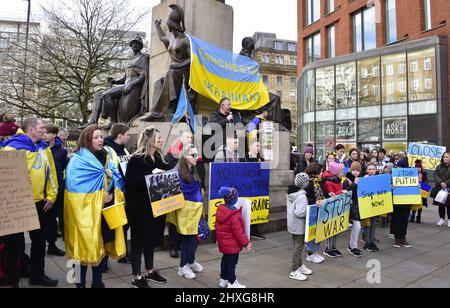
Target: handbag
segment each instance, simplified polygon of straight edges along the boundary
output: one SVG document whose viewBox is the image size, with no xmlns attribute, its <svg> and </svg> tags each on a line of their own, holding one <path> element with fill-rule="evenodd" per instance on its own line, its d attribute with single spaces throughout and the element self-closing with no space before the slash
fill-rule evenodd
<svg viewBox="0 0 450 308">
<path fill-rule="evenodd" d="M 435 202 L 445 205 L 447 201 L 448 197 L 448 191 L 446 189 L 442 189 L 437 195 L 435 199 Z"/>
<path fill-rule="evenodd" d="M 204 240 L 204 241 L 208 240 L 209 236 L 210 236 L 211 232 L 209 228 L 208 224 L 205 218 L 203 217 L 202 217 L 199 222 L 198 232 L 198 236 L 200 240 Z"/>
</svg>

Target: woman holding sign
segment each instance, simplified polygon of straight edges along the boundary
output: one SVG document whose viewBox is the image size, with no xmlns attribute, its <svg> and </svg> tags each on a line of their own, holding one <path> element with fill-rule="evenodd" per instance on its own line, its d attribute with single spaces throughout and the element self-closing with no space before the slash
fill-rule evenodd
<svg viewBox="0 0 450 308">
<path fill-rule="evenodd" d="M 134 276 L 132 284 L 135 288 L 149 288 L 148 281 L 159 283 L 165 283 L 168 281 L 154 270 L 154 248 L 161 245 L 163 238 L 166 217 L 165 215 L 155 218 L 153 214 L 145 177 L 152 174 L 155 169 L 168 170 L 172 167 L 165 160 L 162 151 L 164 143 L 160 131 L 153 127 L 147 127 L 140 137 L 138 144 L 138 150 L 133 155 L 129 161 L 125 178 L 126 202 L 126 210 L 131 229 L 131 246 L 132 272 Z M 141 277 L 141 259 L 143 253 L 144 255 L 146 274 Z"/>
<path fill-rule="evenodd" d="M 168 214 L 168 221 L 177 227 L 177 231 L 181 238 L 181 251 L 180 266 L 178 272 L 179 276 L 183 276 L 189 279 L 194 279 L 197 275 L 194 273 L 199 273 L 203 271 L 203 267 L 197 262 L 195 262 L 195 255 L 198 245 L 198 241 L 197 237 L 199 228 L 199 223 L 203 213 L 203 194 L 201 181 L 195 167 L 196 167 L 198 156 L 198 151 L 191 144 L 184 146 L 182 158 L 180 156 L 178 174 L 179 174 L 181 190 L 184 197 L 184 207 L 174 212 Z"/>
<path fill-rule="evenodd" d="M 436 184 L 435 191 L 439 192 L 439 191 L 444 189 L 448 190 L 450 186 L 450 153 L 446 152 L 443 156 L 440 164 L 437 168 L 434 175 Z M 434 204 L 439 206 L 439 210 L 440 220 L 436 225 L 441 226 L 445 223 L 445 213 L 447 209 L 447 218 L 449 218 L 448 225 L 450 229 L 450 198 L 447 198 L 446 205 L 442 204 L 435 201 Z"/>
</svg>

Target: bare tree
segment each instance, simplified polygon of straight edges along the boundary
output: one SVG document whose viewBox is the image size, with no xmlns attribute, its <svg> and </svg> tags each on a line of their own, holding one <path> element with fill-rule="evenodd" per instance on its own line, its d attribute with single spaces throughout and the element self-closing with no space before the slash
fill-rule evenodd
<svg viewBox="0 0 450 308">
<path fill-rule="evenodd" d="M 7 69 L 2 77 L 7 85 L 0 88 L 0 102 L 20 109 L 26 114 L 33 114 L 45 118 L 66 120 L 75 124 L 83 124 L 87 122 L 91 112 L 90 108 L 95 92 L 106 86 L 106 77 L 120 71 L 113 65 L 124 60 L 124 51 L 129 47 L 126 43 L 129 37 L 128 33 L 132 30 L 147 12 L 138 15 L 133 10 L 129 0 L 62 0 L 42 8 L 45 17 L 46 29 L 31 35 L 28 53 L 29 57 L 26 66 L 21 52 L 12 52 L 7 55 Z M 23 92 L 21 79 L 26 69 L 26 86 Z M 25 48 L 22 44 L 18 43 L 11 47 L 19 51 Z"/>
</svg>

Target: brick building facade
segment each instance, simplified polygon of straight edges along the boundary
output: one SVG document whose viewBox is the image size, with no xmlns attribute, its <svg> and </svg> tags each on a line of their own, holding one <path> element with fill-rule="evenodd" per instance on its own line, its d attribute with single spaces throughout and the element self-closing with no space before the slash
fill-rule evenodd
<svg viewBox="0 0 450 308">
<path fill-rule="evenodd" d="M 450 57 L 447 46 L 450 33 L 450 1 L 444 0 L 298 0 L 298 67 L 299 93 L 298 97 L 299 111 L 299 140 L 301 144 L 315 143 L 320 157 L 337 143 L 344 143 L 347 148 L 358 146 L 363 148 L 382 147 L 398 150 L 405 147 L 410 141 L 423 141 L 450 146 L 448 130 L 449 122 L 449 86 L 450 72 L 448 64 Z"/>
</svg>

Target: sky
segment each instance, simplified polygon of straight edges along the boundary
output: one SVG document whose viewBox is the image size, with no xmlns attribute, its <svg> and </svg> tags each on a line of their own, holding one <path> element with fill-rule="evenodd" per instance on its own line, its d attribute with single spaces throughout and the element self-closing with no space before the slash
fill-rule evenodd
<svg viewBox="0 0 450 308">
<path fill-rule="evenodd" d="M 276 34 L 279 39 L 297 40 L 297 0 L 225 0 L 226 4 L 231 5 L 234 10 L 234 51 L 239 52 L 241 48 L 241 39 L 247 36 L 251 36 L 256 32 L 271 32 Z M 0 17 L 12 17 L 26 20 L 28 2 L 25 0 L 0 0 L 1 9 L 0 13 Z M 131 4 L 140 12 L 148 11 L 149 13 L 139 25 L 136 30 L 149 32 L 148 30 L 151 25 L 151 8 L 160 3 L 160 0 L 130 0 Z M 58 0 L 31 0 L 32 6 L 32 19 L 41 19 L 39 5 Z M 77 0 L 68 0 L 72 2 Z"/>
</svg>

